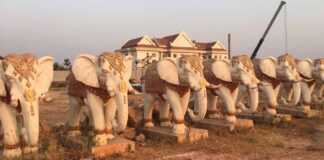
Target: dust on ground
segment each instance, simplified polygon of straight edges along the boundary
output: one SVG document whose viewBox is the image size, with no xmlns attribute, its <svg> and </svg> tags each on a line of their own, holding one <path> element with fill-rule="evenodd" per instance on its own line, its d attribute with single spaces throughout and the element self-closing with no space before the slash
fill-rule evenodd
<svg viewBox="0 0 324 160">
<path fill-rule="evenodd" d="M 242 160 L 249 159 L 253 160 L 264 159 L 324 159 L 324 119 L 298 119 L 294 118 L 290 124 L 273 126 L 264 124 L 256 124 L 254 129 L 247 131 L 241 131 L 231 132 L 222 130 L 209 132 L 209 139 L 191 144 L 170 144 L 166 142 L 146 139 L 144 143 L 136 143 L 136 152 L 132 153 L 118 154 L 103 158 L 104 159 L 142 159 L 175 160 L 181 160 L 202 159 L 207 160 L 211 159 Z M 91 145 L 91 137 L 78 137 L 79 143 L 72 142 L 66 140 L 67 134 L 67 128 L 66 124 L 68 115 L 68 102 L 65 90 L 52 90 L 50 93 L 54 99 L 51 103 L 47 104 L 42 103 L 40 108 L 41 130 L 41 135 L 39 145 L 39 152 L 31 155 L 25 155 L 18 159 L 53 159 L 57 160 L 66 159 L 83 159 L 92 158 L 88 151 Z M 130 104 L 139 105 L 143 101 L 141 97 L 130 96 Z M 88 132 L 85 126 L 81 131 Z"/>
</svg>

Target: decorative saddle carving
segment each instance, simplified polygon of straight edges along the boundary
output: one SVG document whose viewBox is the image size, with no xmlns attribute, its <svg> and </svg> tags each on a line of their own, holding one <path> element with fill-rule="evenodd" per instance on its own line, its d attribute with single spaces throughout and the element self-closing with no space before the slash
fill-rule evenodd
<svg viewBox="0 0 324 160">
<path fill-rule="evenodd" d="M 67 78 L 68 90 L 68 95 L 77 97 L 86 98 L 87 98 L 87 91 L 88 91 L 94 94 L 99 97 L 105 102 L 106 102 L 111 98 L 106 88 L 106 86 L 105 84 L 101 82 L 100 84 L 100 88 L 97 88 L 85 85 L 85 84 L 77 80 L 72 72 L 71 71 Z M 100 79 L 99 77 L 99 81 L 103 81 Z"/>
</svg>

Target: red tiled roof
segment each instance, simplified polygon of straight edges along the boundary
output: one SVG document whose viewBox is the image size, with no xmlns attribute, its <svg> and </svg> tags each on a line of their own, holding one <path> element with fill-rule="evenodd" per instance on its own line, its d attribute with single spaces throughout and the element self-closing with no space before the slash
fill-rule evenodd
<svg viewBox="0 0 324 160">
<path fill-rule="evenodd" d="M 139 38 L 132 39 L 126 42 L 122 47 L 123 48 L 133 47 L 137 45 L 138 43 L 143 37 L 139 37 Z"/>
</svg>

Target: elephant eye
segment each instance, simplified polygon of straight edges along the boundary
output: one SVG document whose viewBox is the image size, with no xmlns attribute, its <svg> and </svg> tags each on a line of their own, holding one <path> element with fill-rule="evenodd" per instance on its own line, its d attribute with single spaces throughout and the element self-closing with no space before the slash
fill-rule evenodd
<svg viewBox="0 0 324 160">
<path fill-rule="evenodd" d="M 102 69 L 102 72 L 106 74 L 107 72 L 108 74 L 108 70 L 104 69 Z"/>
<path fill-rule="evenodd" d="M 9 80 L 13 80 L 15 78 L 13 76 L 5 74 L 5 76 L 4 74 L 5 79 Z"/>
</svg>

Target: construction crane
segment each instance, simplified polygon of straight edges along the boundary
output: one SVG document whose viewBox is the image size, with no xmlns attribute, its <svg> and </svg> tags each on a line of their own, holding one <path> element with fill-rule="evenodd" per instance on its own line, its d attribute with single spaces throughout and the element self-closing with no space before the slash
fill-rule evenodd
<svg viewBox="0 0 324 160">
<path fill-rule="evenodd" d="M 257 53 L 269 31 L 275 20 L 279 13 L 281 9 L 286 3 L 285 1 L 281 1 L 280 5 L 279 6 L 271 20 L 262 37 L 259 41 L 250 58 L 253 59 L 256 57 Z"/>
</svg>

